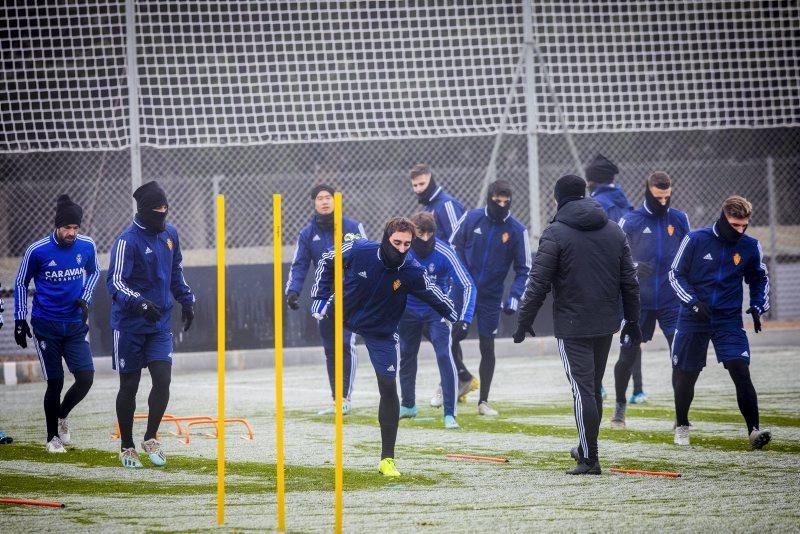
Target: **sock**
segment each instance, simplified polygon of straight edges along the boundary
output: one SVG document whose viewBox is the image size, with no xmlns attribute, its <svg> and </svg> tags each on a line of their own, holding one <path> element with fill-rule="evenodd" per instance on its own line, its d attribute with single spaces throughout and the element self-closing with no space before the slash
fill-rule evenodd
<svg viewBox="0 0 800 534">
<path fill-rule="evenodd" d="M 60 398 L 63 387 L 63 378 L 47 379 L 47 388 L 44 397 L 44 408 L 47 432 L 47 443 L 54 437 L 58 435 L 58 416 L 60 408 Z"/>
<path fill-rule="evenodd" d="M 141 375 L 141 370 L 128 373 L 119 373 L 120 381 L 120 388 L 116 400 L 116 409 L 121 439 L 120 448 L 135 448 L 132 436 L 133 419 L 136 406 L 136 395 Z"/>
<path fill-rule="evenodd" d="M 76 371 L 74 374 L 75 381 L 64 396 L 63 400 L 60 405 L 59 418 L 65 419 L 72 410 L 86 395 L 92 386 L 93 382 L 94 371 Z"/>
<path fill-rule="evenodd" d="M 471 381 L 473 377 L 463 362 L 463 354 L 460 346 L 460 342 L 453 342 L 451 348 L 458 375 L 459 382 Z"/>
<path fill-rule="evenodd" d="M 673 369 L 673 374 L 674 394 L 676 414 L 676 424 L 679 426 L 689 426 L 688 413 L 694 394 L 694 390 L 695 384 L 699 376 L 700 371 L 692 372 L 688 372 L 677 369 Z"/>
<path fill-rule="evenodd" d="M 169 401 L 171 376 L 171 363 L 164 361 L 154 361 L 148 365 L 151 377 L 152 385 L 148 400 L 148 419 L 147 428 L 143 439 L 147 441 L 156 437 L 160 423 Z"/>
<path fill-rule="evenodd" d="M 621 345 L 620 350 L 619 358 L 615 365 L 614 370 L 616 403 L 621 404 L 625 404 L 627 387 L 637 355 L 641 356 L 641 345 L 636 345 L 627 347 Z"/>
<path fill-rule="evenodd" d="M 728 371 L 734 383 L 736 389 L 738 406 L 745 420 L 749 435 L 754 429 L 759 427 L 759 413 L 757 396 L 749 371 L 749 367 L 746 362 L 739 360 L 725 362 L 724 366 Z"/>
<path fill-rule="evenodd" d="M 481 357 L 479 370 L 480 380 L 480 393 L 479 402 L 488 402 L 488 398 L 495 366 L 495 353 L 494 338 L 489 336 L 479 336 L 479 346 Z"/>
<path fill-rule="evenodd" d="M 395 378 L 382 375 L 376 373 L 380 398 L 378 415 L 381 431 L 382 448 L 381 455 L 381 459 L 388 458 L 394 458 L 396 438 L 399 422 L 399 401 Z"/>
</svg>

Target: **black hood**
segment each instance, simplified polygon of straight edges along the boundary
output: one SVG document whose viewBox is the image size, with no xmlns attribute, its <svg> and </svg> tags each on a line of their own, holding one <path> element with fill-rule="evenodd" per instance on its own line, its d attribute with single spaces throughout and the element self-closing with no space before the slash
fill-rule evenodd
<svg viewBox="0 0 800 534">
<path fill-rule="evenodd" d="M 608 217 L 600 204 L 590 197 L 571 201 L 563 205 L 557 212 L 553 220 L 563 223 L 573 228 L 583 231 L 597 230 L 605 226 L 608 221 Z"/>
</svg>

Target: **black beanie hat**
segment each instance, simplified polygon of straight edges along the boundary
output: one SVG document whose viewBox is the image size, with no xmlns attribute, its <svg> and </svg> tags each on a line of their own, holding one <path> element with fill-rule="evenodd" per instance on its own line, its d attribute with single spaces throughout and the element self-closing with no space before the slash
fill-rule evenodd
<svg viewBox="0 0 800 534">
<path fill-rule="evenodd" d="M 57 202 L 56 213 L 54 222 L 57 228 L 73 224 L 80 226 L 82 220 L 83 210 L 79 205 L 71 201 L 68 195 L 65 194 L 58 197 Z"/>
<path fill-rule="evenodd" d="M 166 194 L 165 192 L 156 181 L 151 181 L 136 189 L 133 194 L 133 198 L 137 201 L 137 211 L 151 210 L 159 207 L 168 205 Z"/>
<path fill-rule="evenodd" d="M 588 181 L 598 183 L 610 183 L 614 181 L 614 176 L 619 173 L 618 167 L 612 162 L 601 154 L 598 154 L 588 163 L 585 169 L 586 177 Z"/>
<path fill-rule="evenodd" d="M 584 198 L 586 190 L 586 181 L 581 177 L 574 175 L 565 175 L 558 179 L 554 188 L 554 197 L 560 206 L 563 200 Z"/>
<path fill-rule="evenodd" d="M 311 193 L 311 200 L 315 200 L 318 194 L 322 191 L 327 191 L 332 197 L 335 193 L 334 188 L 326 184 L 318 184 L 312 188 Z"/>
</svg>

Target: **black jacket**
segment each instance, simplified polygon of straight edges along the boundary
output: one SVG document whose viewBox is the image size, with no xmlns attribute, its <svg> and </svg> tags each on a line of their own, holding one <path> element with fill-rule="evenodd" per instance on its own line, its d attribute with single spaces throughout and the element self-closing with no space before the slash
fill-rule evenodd
<svg viewBox="0 0 800 534">
<path fill-rule="evenodd" d="M 620 293 L 623 303 L 625 321 L 638 321 L 640 311 L 639 286 L 625 234 L 615 223 L 610 222 L 602 207 L 593 199 L 585 198 L 567 203 L 558 210 L 552 222 L 542 234 L 520 307 L 518 321 L 521 326 L 531 326 L 547 294 L 553 287 L 554 297 L 553 311 L 555 336 L 559 338 L 599 336 L 616 332 L 620 327 L 618 316 Z"/>
</svg>

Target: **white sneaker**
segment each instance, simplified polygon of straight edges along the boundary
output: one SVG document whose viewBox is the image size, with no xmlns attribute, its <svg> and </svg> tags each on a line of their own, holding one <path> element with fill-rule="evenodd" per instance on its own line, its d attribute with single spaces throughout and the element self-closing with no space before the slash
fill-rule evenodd
<svg viewBox="0 0 800 534">
<path fill-rule="evenodd" d="M 430 406 L 436 408 L 443 406 L 443 395 L 441 385 L 439 385 L 430 401 Z"/>
<path fill-rule="evenodd" d="M 690 445 L 690 426 L 676 426 L 674 434 L 674 445 L 686 446 Z"/>
<path fill-rule="evenodd" d="M 58 418 L 58 435 L 61 441 L 64 445 L 68 445 L 71 443 L 71 439 L 69 425 L 66 418 Z"/>
<path fill-rule="evenodd" d="M 760 430 L 756 428 L 749 434 L 749 442 L 752 450 L 761 449 L 769 443 L 771 439 L 771 432 L 768 430 Z"/>
<path fill-rule="evenodd" d="M 135 449 L 136 448 L 123 448 L 119 454 L 119 458 L 122 464 L 126 468 L 142 468 L 143 466 Z"/>
<path fill-rule="evenodd" d="M 156 466 L 161 466 L 165 465 L 167 460 L 159 441 L 155 439 L 150 439 L 142 442 L 141 446 L 145 453 L 147 453 L 152 464 Z"/>
<path fill-rule="evenodd" d="M 65 453 L 67 452 L 64 446 L 62 440 L 58 436 L 54 436 L 46 445 L 46 449 L 48 453 Z"/>
<path fill-rule="evenodd" d="M 335 402 L 332 402 L 330 406 L 317 412 L 317 415 L 334 415 L 336 412 L 336 407 Z M 343 415 L 348 415 L 351 409 L 351 405 L 349 400 L 344 400 L 342 410 Z"/>
<path fill-rule="evenodd" d="M 478 408 L 478 414 L 485 416 L 496 416 L 500 414 L 494 409 L 485 401 L 479 403 Z"/>
</svg>

